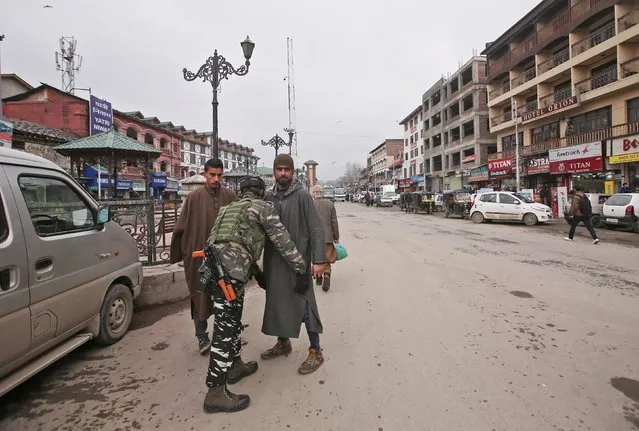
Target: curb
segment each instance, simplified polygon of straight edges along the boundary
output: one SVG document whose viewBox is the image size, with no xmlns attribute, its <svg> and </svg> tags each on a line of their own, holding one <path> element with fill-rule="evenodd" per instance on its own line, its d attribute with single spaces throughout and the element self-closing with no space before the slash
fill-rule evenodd
<svg viewBox="0 0 639 431">
<path fill-rule="evenodd" d="M 189 292 L 186 284 L 183 266 L 176 264 L 167 264 L 148 267 L 143 267 L 143 281 L 140 295 L 136 298 L 134 303 L 136 309 L 141 309 L 159 305 L 169 304 L 181 301 L 189 297 Z"/>
</svg>

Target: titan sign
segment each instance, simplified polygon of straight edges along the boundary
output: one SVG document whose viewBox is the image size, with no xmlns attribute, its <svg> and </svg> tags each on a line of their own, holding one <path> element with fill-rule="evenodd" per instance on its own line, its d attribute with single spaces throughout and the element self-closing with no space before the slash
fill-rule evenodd
<svg viewBox="0 0 639 431">
<path fill-rule="evenodd" d="M 512 176 L 512 171 L 514 162 L 512 158 L 505 158 L 489 161 L 488 166 L 488 175 L 490 179 L 508 178 Z"/>
<path fill-rule="evenodd" d="M 577 105 L 578 103 L 577 97 L 574 96 L 541 108 L 531 112 L 524 113 L 521 117 L 522 119 L 522 123 L 525 123 L 566 109 Z"/>
<path fill-rule="evenodd" d="M 549 151 L 550 169 L 550 174 L 560 174 L 579 173 L 598 172 L 603 170 L 603 163 L 601 141 L 592 143 L 582 144 L 570 147 L 552 150 Z"/>
</svg>

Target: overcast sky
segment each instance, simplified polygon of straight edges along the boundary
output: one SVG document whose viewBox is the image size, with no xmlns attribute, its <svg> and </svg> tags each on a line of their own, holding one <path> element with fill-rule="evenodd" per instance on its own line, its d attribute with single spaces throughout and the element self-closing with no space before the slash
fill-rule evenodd
<svg viewBox="0 0 639 431">
<path fill-rule="evenodd" d="M 248 35 L 256 44 L 248 76 L 233 76 L 222 84 L 219 111 L 221 137 L 256 149 L 261 165 L 271 166 L 274 151 L 259 144 L 288 126 L 286 73 L 287 67 L 286 37 L 294 39 L 297 119 L 299 163 L 311 159 L 319 162 L 318 177 L 325 181 L 343 175 L 345 162 L 353 161 L 365 165 L 367 153 L 387 138 L 404 138 L 398 122 L 420 104 L 422 94 L 443 74 L 454 71 L 487 42 L 495 39 L 537 4 L 539 0 L 464 0 L 445 2 L 406 0 L 327 0 L 319 1 L 289 0 L 200 1 L 136 0 L 3 0 L 0 6 L 0 33 L 6 37 L 2 45 L 2 73 L 16 73 L 35 86 L 42 81 L 60 88 L 61 80 L 54 58 L 60 36 L 76 36 L 79 54 L 84 57 L 81 70 L 76 77 L 76 87 L 91 87 L 94 95 L 111 101 L 115 110 L 135 111 L 201 131 L 211 131 L 211 86 L 200 81 L 186 82 L 181 75 L 183 66 L 195 72 L 216 49 L 238 68 L 244 61 L 239 43 Z"/>
</svg>

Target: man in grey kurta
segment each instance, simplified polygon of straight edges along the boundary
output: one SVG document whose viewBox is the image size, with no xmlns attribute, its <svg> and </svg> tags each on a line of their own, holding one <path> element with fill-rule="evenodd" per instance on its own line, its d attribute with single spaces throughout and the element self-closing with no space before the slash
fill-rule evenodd
<svg viewBox="0 0 639 431">
<path fill-rule="evenodd" d="M 313 288 L 299 289 L 296 274 L 268 240 L 265 248 L 263 265 L 266 279 L 266 302 L 262 330 L 264 334 L 277 336 L 278 340 L 275 346 L 262 353 L 262 359 L 270 359 L 293 352 L 289 338 L 298 338 L 302 321 L 305 323 L 310 343 L 309 354 L 298 370 L 300 374 L 309 374 L 321 366 L 324 360 L 319 341 L 319 335 L 323 330 Z M 312 199 L 299 182 L 293 181 L 294 163 L 290 155 L 282 154 L 274 160 L 274 176 L 277 184 L 266 196 L 266 200 L 271 201 L 277 210 L 282 223 L 286 228 L 297 248 L 302 254 L 307 262 L 313 262 L 313 275 L 320 278 L 323 274 L 325 261 L 325 237 L 322 224 Z"/>
</svg>

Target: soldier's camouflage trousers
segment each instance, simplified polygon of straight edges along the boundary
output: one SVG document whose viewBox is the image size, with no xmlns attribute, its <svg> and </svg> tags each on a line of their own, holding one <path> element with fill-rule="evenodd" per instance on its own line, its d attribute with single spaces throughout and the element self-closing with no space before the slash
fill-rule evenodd
<svg viewBox="0 0 639 431">
<path fill-rule="evenodd" d="M 231 279 L 231 283 L 235 291 L 237 299 L 229 302 L 225 300 L 224 296 L 220 288 L 216 286 L 212 289 L 213 312 L 214 320 L 209 366 L 206 379 L 206 385 L 209 387 L 219 386 L 225 384 L 228 371 L 232 364 L 234 358 L 240 355 L 241 347 L 240 335 L 242 328 L 241 320 L 243 311 L 244 291 L 243 283 L 237 280 Z"/>
</svg>

